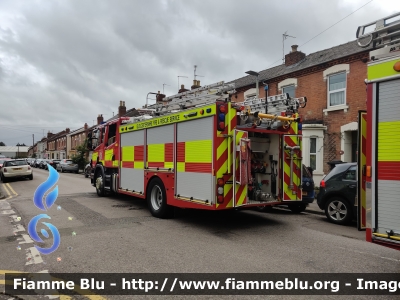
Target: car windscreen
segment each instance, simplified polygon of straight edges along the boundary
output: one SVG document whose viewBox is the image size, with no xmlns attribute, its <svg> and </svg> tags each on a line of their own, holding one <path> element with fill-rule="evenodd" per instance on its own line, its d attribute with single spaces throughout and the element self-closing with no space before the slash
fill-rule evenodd
<svg viewBox="0 0 400 300">
<path fill-rule="evenodd" d="M 333 178 L 338 176 L 341 177 L 343 172 L 350 168 L 351 167 L 355 165 L 343 164 L 339 164 L 335 166 L 323 179 L 325 182 Z"/>
<path fill-rule="evenodd" d="M 71 160 L 66 160 L 65 164 L 66 163 L 70 164 L 74 162 Z"/>
<path fill-rule="evenodd" d="M 18 160 L 20 161 L 7 161 L 5 165 L 6 166 L 8 167 L 17 166 L 27 165 L 27 162 L 23 160 Z"/>
</svg>

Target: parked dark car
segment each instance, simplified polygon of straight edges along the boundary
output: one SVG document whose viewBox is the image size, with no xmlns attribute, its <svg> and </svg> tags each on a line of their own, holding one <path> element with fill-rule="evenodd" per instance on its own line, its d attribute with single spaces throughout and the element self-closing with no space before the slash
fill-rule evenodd
<svg viewBox="0 0 400 300">
<path fill-rule="evenodd" d="M 35 160 L 32 164 L 33 167 L 38 168 L 40 164 L 40 162 L 44 159 L 35 159 Z"/>
<path fill-rule="evenodd" d="M 357 186 L 357 163 L 342 163 L 336 165 L 321 181 L 320 186 L 320 190 L 317 196 L 317 203 L 320 209 L 324 210 L 329 221 L 340 225 L 348 224 L 351 220 L 357 216 L 356 202 Z"/>
<path fill-rule="evenodd" d="M 44 169 L 47 170 L 48 170 L 48 168 L 47 164 L 48 164 L 54 168 L 55 169 L 56 169 L 57 163 L 61 160 L 57 160 L 47 159 L 46 162 L 45 166 L 44 164 Z"/>
<path fill-rule="evenodd" d="M 48 159 L 41 159 L 39 163 L 39 168 L 44 169 L 46 168 L 46 165 L 51 161 Z"/>
<path fill-rule="evenodd" d="M 312 173 L 311 168 L 307 168 L 303 163 L 302 168 L 302 201 L 297 201 L 295 203 L 288 205 L 287 203 L 283 203 L 277 206 L 287 206 L 292 212 L 296 213 L 300 213 L 306 210 L 308 204 L 313 203 L 315 196 L 315 187 Z M 265 206 L 263 207 L 257 207 L 257 210 L 262 211 L 269 211 L 273 208 L 270 206 Z"/>
<path fill-rule="evenodd" d="M 72 160 L 64 159 L 57 164 L 57 171 L 62 172 L 66 172 L 64 171 L 71 172 L 79 173 L 79 169 L 78 164 L 73 163 L 73 161 Z"/>
</svg>

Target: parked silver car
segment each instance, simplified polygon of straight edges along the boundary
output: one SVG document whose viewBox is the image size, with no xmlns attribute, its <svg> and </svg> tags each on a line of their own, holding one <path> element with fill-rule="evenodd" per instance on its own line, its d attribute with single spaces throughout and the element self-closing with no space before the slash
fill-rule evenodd
<svg viewBox="0 0 400 300">
<path fill-rule="evenodd" d="M 71 160 L 66 159 L 62 159 L 57 165 L 57 171 L 61 172 L 65 172 L 65 171 L 69 172 L 73 172 L 77 173 L 79 172 L 79 168 L 78 164 L 73 163 L 73 161 Z"/>
</svg>

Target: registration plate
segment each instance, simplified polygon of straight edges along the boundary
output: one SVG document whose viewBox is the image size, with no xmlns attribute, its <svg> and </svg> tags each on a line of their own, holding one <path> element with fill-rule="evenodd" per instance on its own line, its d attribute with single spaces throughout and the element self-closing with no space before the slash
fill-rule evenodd
<svg viewBox="0 0 400 300">
<path fill-rule="evenodd" d="M 302 195 L 307 195 L 309 193 L 306 191 L 302 191 Z"/>
<path fill-rule="evenodd" d="M 22 168 L 14 168 L 14 170 L 22 170 Z"/>
</svg>

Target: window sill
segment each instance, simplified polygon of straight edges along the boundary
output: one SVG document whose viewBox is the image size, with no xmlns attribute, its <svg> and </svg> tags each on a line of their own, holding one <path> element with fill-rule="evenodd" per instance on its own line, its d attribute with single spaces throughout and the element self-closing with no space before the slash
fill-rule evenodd
<svg viewBox="0 0 400 300">
<path fill-rule="evenodd" d="M 332 111 L 343 110 L 345 111 L 343 112 L 347 112 L 347 111 L 349 107 L 348 105 L 339 105 L 335 106 L 332 106 L 326 109 L 323 109 L 323 111 L 325 115 L 328 115 L 328 112 Z"/>
</svg>

